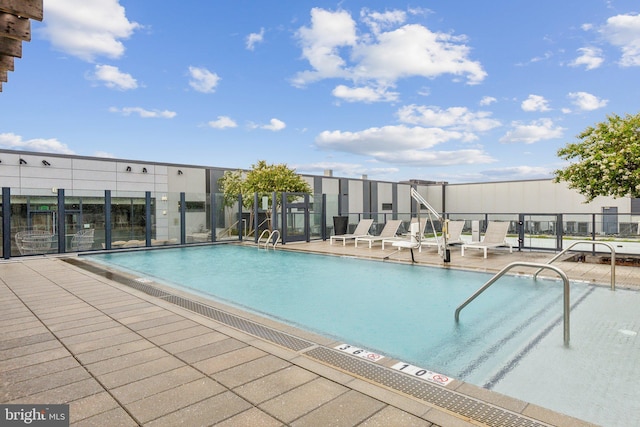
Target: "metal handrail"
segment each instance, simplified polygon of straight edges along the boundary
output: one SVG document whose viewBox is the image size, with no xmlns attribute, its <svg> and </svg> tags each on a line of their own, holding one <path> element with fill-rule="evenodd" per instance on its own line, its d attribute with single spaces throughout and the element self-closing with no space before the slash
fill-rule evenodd
<svg viewBox="0 0 640 427">
<path fill-rule="evenodd" d="M 606 246 L 611 250 L 611 290 L 615 291 L 615 270 L 616 258 L 615 249 L 613 245 L 606 242 L 596 241 L 582 240 L 573 242 L 565 249 L 548 261 L 547 264 L 550 264 L 568 251 L 575 246 L 579 244 L 589 244 L 594 245 L 598 244 Z M 536 279 L 538 274 L 542 271 L 542 268 L 537 270 L 534 274 L 534 279 Z"/>
<path fill-rule="evenodd" d="M 265 234 L 266 233 L 268 233 L 265 243 L 265 249 L 269 249 L 268 248 L 269 243 L 273 238 L 275 235 L 276 237 L 273 241 L 273 246 L 274 250 L 277 244 L 280 239 L 280 233 L 277 229 L 272 231 L 268 229 L 263 230 L 263 231 L 258 239 L 258 248 L 260 248 L 260 242 Z"/>
<path fill-rule="evenodd" d="M 480 288 L 455 310 L 455 321 L 459 323 L 459 317 L 460 311 L 500 278 L 508 271 L 514 267 L 518 266 L 529 267 L 538 267 L 539 270 L 548 269 L 555 271 L 562 278 L 564 285 L 563 313 L 564 327 L 564 344 L 568 346 L 570 337 L 570 321 L 569 317 L 570 307 L 570 285 L 567 275 L 559 268 L 548 264 L 525 262 L 514 262 L 507 265 L 491 279 Z"/>
</svg>

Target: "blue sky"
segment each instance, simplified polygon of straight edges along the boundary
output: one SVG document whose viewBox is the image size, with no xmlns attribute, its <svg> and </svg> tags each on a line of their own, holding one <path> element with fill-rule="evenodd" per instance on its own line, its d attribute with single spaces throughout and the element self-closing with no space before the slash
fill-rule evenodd
<svg viewBox="0 0 640 427">
<path fill-rule="evenodd" d="M 555 154 L 583 130 L 613 114 L 637 114 L 640 73 L 640 4 L 635 0 L 535 1 L 445 1 L 413 2 L 389 1 L 222 1 L 44 0 L 44 22 L 32 22 L 32 41 L 23 44 L 23 53 L 0 94 L 0 148 L 247 169 L 259 160 L 290 165 L 300 173 L 320 174 L 331 168 L 335 176 L 360 177 L 392 181 L 412 179 L 460 182 L 545 178 L 564 165 Z"/>
</svg>

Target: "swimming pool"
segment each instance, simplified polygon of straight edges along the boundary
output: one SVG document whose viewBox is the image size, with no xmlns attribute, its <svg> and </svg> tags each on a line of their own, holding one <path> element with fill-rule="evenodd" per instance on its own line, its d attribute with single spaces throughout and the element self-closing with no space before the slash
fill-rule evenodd
<svg viewBox="0 0 640 427">
<path fill-rule="evenodd" d="M 601 414 L 584 416 L 584 399 L 592 399 L 595 406 L 602 405 L 595 400 L 602 388 L 577 399 L 575 391 L 594 388 L 574 383 L 584 381 L 585 361 L 574 378 L 571 373 L 578 359 L 593 360 L 577 349 L 594 340 L 582 334 L 584 324 L 593 323 L 593 303 L 603 298 L 614 305 L 637 297 L 637 293 L 621 290 L 615 292 L 583 284 L 572 284 L 572 346 L 566 349 L 562 344 L 562 287 L 560 282 L 519 277 L 504 277 L 462 312 L 460 324 L 455 323 L 453 314 L 456 307 L 492 276 L 480 273 L 279 251 L 267 251 L 233 245 L 219 245 L 204 247 L 96 255 L 92 258 L 158 281 L 182 288 L 385 355 L 581 418 L 602 423 Z M 612 338 L 622 345 L 616 352 L 639 355 L 638 341 L 633 334 L 640 325 L 621 323 Z M 573 385 L 561 403 L 557 397 L 549 399 L 550 389 L 561 390 L 568 384 Z M 594 369 L 594 378 L 606 376 L 609 362 L 603 362 Z M 609 414 L 606 425 L 618 422 Z M 609 326 L 600 338 L 612 332 Z M 639 389 L 631 387 L 630 393 L 637 393 Z M 608 409 L 614 399 L 607 398 Z M 556 365 L 566 365 L 560 372 Z M 626 405 L 622 413 L 630 413 Z M 622 388 L 617 384 L 608 388 Z"/>
</svg>

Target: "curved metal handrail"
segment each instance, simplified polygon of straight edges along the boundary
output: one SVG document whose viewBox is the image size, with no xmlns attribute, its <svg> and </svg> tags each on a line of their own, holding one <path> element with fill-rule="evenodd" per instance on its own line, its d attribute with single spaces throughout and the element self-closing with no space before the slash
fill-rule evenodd
<svg viewBox="0 0 640 427">
<path fill-rule="evenodd" d="M 531 267 L 538 267 L 540 270 L 545 269 L 549 269 L 555 271 L 562 278 L 564 285 L 563 313 L 564 327 L 564 344 L 568 346 L 570 337 L 570 321 L 569 317 L 570 307 L 570 286 L 568 278 L 564 272 L 557 267 L 548 264 L 525 262 L 514 262 L 507 265 L 480 288 L 455 310 L 455 321 L 459 323 L 459 317 L 460 311 L 476 298 L 483 292 L 511 269 L 516 266 Z"/>
<path fill-rule="evenodd" d="M 267 237 L 265 243 L 265 249 L 268 249 L 269 242 L 273 240 L 273 246 L 274 250 L 277 244 L 280 239 L 280 233 L 277 229 L 272 231 L 268 229 L 263 230 L 263 231 L 258 239 L 258 248 L 260 248 L 260 243 L 262 239 L 263 236 L 267 233 Z M 275 239 L 272 238 L 276 235 Z"/>
<path fill-rule="evenodd" d="M 598 244 L 606 246 L 611 250 L 611 290 L 615 291 L 615 272 L 616 256 L 615 249 L 613 245 L 607 242 L 585 240 L 582 240 L 573 242 L 565 249 L 559 253 L 546 263 L 550 264 L 568 251 L 575 246 L 579 244 L 589 244 L 594 245 Z M 534 273 L 533 277 L 536 279 L 538 274 L 542 271 L 542 267 Z"/>
</svg>

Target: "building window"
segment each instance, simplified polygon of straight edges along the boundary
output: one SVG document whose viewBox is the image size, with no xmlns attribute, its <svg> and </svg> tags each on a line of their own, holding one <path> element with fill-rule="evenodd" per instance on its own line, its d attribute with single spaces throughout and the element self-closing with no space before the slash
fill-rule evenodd
<svg viewBox="0 0 640 427">
<path fill-rule="evenodd" d="M 393 204 L 391 203 L 382 203 L 382 210 L 393 210 Z"/>
</svg>

